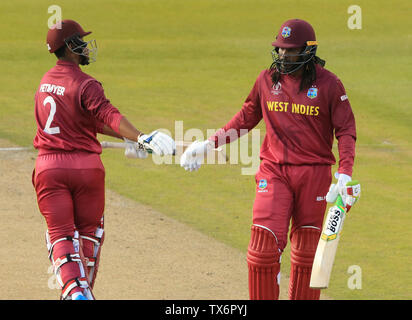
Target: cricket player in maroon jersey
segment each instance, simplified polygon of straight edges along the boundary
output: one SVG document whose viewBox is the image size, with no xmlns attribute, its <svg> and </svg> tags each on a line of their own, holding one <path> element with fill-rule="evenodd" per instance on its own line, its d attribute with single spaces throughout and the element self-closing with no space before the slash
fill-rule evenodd
<svg viewBox="0 0 412 320">
<path fill-rule="evenodd" d="M 149 151 L 159 155 L 175 154 L 175 143 L 172 138 L 158 131 L 145 135 L 134 127 L 105 96 L 102 86 L 97 80 L 83 72 L 78 65 L 86 65 L 95 60 L 97 49 L 95 40 L 84 42 L 83 37 L 91 33 L 84 31 L 78 23 L 72 20 L 62 20 L 61 25 L 57 24 L 47 31 L 47 45 L 50 53 L 55 53 L 58 59 L 56 65 L 43 75 L 35 97 L 35 116 L 37 124 L 37 131 L 34 141 L 34 146 L 38 151 L 33 178 L 39 208 L 47 223 L 46 240 L 50 258 L 58 281 L 62 288 L 61 299 L 81 300 L 94 299 L 92 291 L 97 272 L 101 248 L 104 239 L 103 218 L 105 199 L 104 183 L 105 171 L 100 156 L 102 149 L 96 135 L 100 133 L 123 139 L 127 142 L 126 156 L 134 158 L 146 158 Z"/>
<path fill-rule="evenodd" d="M 253 222 L 247 256 L 249 275 L 249 291 L 250 299 L 279 299 L 279 278 L 281 254 L 286 246 L 290 220 L 291 266 L 289 292 L 289 299 L 319 299 L 321 291 L 309 288 L 312 265 L 321 230 L 326 204 L 325 198 L 336 199 L 330 192 L 338 192 L 351 179 L 355 153 L 356 130 L 354 116 L 343 85 L 336 75 L 324 68 L 325 61 L 316 56 L 317 44 L 314 30 L 308 22 L 297 19 L 285 21 L 272 44 L 274 61 L 268 70 L 263 70 L 259 75 L 241 110 L 224 126 L 206 141 L 197 141 L 190 145 L 181 158 L 181 166 L 190 171 L 199 169 L 206 153 L 216 147 L 230 142 L 239 137 L 241 129 L 252 130 L 263 118 L 266 125 L 266 133 L 260 152 L 261 164 L 255 177 L 256 183 L 256 194 L 253 210 Z M 334 137 L 338 140 L 339 164 L 337 175 L 339 190 L 332 188 L 331 166 L 336 163 L 332 148 Z"/>
</svg>

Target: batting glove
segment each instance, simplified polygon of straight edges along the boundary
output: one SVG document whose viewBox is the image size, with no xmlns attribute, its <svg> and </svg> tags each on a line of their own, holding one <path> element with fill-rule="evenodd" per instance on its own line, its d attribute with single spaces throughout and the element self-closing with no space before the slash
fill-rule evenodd
<svg viewBox="0 0 412 320">
<path fill-rule="evenodd" d="M 345 187 L 341 190 L 340 194 L 342 199 L 343 204 L 346 208 L 346 211 L 349 212 L 349 211 L 354 204 L 359 200 L 361 193 L 361 187 L 359 182 L 354 180 L 347 183 Z"/>
<path fill-rule="evenodd" d="M 138 142 L 141 146 L 143 148 L 149 153 L 153 153 L 160 156 L 167 155 L 174 155 L 176 151 L 176 147 L 175 142 L 171 137 L 157 130 L 147 135 L 142 133 L 138 138 Z"/>
<path fill-rule="evenodd" d="M 352 180 L 350 175 L 343 174 L 339 174 L 337 171 L 335 174 L 335 178 L 338 179 L 337 183 L 335 184 L 331 184 L 331 185 L 328 192 L 326 196 L 326 201 L 330 203 L 334 203 L 336 200 L 339 193 L 341 193 L 346 184 Z"/>
<path fill-rule="evenodd" d="M 214 148 L 214 143 L 209 140 L 204 141 L 196 141 L 191 144 L 185 151 L 182 155 L 180 161 L 180 166 L 184 168 L 187 171 L 197 171 L 203 163 L 205 155 Z"/>
</svg>

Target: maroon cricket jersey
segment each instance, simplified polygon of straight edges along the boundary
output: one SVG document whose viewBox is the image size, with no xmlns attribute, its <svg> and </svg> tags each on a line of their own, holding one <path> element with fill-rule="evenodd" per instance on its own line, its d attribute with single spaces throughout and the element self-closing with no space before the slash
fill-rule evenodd
<svg viewBox="0 0 412 320">
<path fill-rule="evenodd" d="M 58 60 L 56 65 L 43 76 L 35 96 L 35 116 L 37 124 L 37 132 L 33 144 L 35 148 L 39 150 L 39 155 L 48 153 L 69 152 L 74 152 L 78 151 L 99 154 L 103 151 L 97 138 L 97 133 L 101 131 L 105 124 L 117 132 L 122 116 L 104 95 L 104 91 L 100 83 L 92 77 L 81 71 L 79 66 L 70 62 Z"/>
<path fill-rule="evenodd" d="M 299 92 L 300 80 L 289 75 L 282 75 L 278 83 L 272 84 L 271 71 L 265 70 L 260 73 L 251 92 L 244 103 L 242 108 L 225 126 L 213 135 L 210 139 L 215 141 L 216 146 L 231 142 L 235 138 L 254 128 L 263 117 L 266 125 L 266 134 L 260 152 L 260 158 L 280 164 L 291 164 L 296 165 L 319 164 L 334 165 L 336 160 L 332 152 L 334 134 L 338 140 L 339 160 L 339 172 L 351 175 L 354 160 L 356 135 L 355 119 L 343 85 L 336 75 L 316 64 L 317 79 L 310 88 Z M 229 133 L 235 131 L 235 135 Z"/>
</svg>

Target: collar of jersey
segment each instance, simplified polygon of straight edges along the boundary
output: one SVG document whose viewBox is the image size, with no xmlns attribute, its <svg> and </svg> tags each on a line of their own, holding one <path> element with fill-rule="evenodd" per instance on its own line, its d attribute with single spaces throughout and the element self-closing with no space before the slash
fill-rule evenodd
<svg viewBox="0 0 412 320">
<path fill-rule="evenodd" d="M 57 60 L 57 63 L 55 64 L 62 66 L 66 66 L 73 67 L 79 69 L 79 67 L 76 63 L 69 61 Z"/>
</svg>

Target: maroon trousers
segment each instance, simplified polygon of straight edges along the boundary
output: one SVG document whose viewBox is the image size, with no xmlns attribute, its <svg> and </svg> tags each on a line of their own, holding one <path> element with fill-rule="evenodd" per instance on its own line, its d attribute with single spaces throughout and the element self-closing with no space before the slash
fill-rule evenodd
<svg viewBox="0 0 412 320">
<path fill-rule="evenodd" d="M 251 231 L 251 239 L 249 244 L 247 258 L 249 273 L 249 291 L 250 299 L 266 300 L 279 299 L 279 282 L 281 255 L 287 244 L 290 221 L 292 221 L 290 233 L 291 249 L 291 268 L 289 286 L 289 299 L 319 299 L 320 290 L 310 289 L 309 284 L 313 260 L 319 238 L 326 206 L 325 197 L 331 181 L 330 165 L 281 165 L 263 160 L 256 175 L 256 195 L 253 210 L 253 223 Z"/>
<path fill-rule="evenodd" d="M 291 235 L 299 228 L 303 226 L 309 226 L 316 227 L 321 229 L 326 207 L 325 197 L 328 191 L 331 181 L 331 171 L 329 165 L 308 165 L 303 166 L 275 164 L 269 161 L 263 160 L 256 175 L 256 195 L 253 210 L 253 224 L 263 226 L 269 229 L 276 235 L 279 248 L 282 252 L 286 245 L 290 222 L 292 222 L 291 231 Z"/>
<path fill-rule="evenodd" d="M 66 237 L 73 237 L 76 229 L 81 236 L 94 237 L 97 228 L 101 226 L 105 201 L 105 189 L 104 185 L 105 171 L 98 155 L 85 153 L 65 153 L 61 154 L 48 154 L 38 156 L 33 174 L 33 184 L 35 188 L 40 212 L 45 218 L 51 243 Z M 77 263 L 71 262 L 62 266 L 60 272 L 63 284 L 74 278 L 81 278 L 80 270 Z M 60 241 L 53 248 L 53 260 L 68 254 L 74 254 L 75 250 L 72 241 Z M 93 257 L 93 243 L 85 241 L 82 249 L 85 257 Z"/>
</svg>

